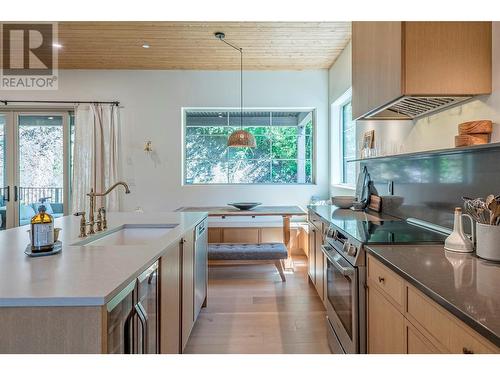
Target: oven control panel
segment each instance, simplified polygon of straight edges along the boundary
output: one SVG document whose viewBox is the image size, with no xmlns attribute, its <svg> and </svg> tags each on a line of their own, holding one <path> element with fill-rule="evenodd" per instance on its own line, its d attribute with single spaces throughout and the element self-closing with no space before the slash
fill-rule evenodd
<svg viewBox="0 0 500 375">
<path fill-rule="evenodd" d="M 331 244 L 340 252 L 350 257 L 355 258 L 359 250 L 358 246 L 357 246 L 345 235 L 339 230 L 334 227 L 335 226 L 330 226 L 326 231 L 325 235 Z"/>
</svg>

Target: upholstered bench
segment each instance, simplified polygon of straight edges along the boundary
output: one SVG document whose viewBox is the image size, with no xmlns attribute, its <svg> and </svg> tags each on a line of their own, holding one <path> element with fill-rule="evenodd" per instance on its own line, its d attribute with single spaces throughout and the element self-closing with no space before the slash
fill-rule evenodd
<svg viewBox="0 0 500 375">
<path fill-rule="evenodd" d="M 282 281 L 286 281 L 282 261 L 283 259 L 287 259 L 288 253 L 286 246 L 282 243 L 270 243 L 250 244 L 244 243 L 240 244 L 226 243 L 213 243 L 208 245 L 208 259 L 210 264 L 220 264 L 223 262 L 231 261 L 231 264 L 256 263 L 274 263 L 281 277 Z"/>
</svg>

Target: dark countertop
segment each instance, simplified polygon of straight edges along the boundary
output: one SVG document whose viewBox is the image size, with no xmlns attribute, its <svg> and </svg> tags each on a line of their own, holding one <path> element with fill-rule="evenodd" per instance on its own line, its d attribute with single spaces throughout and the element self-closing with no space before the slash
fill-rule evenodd
<svg viewBox="0 0 500 375">
<path fill-rule="evenodd" d="M 427 245 L 423 246 L 407 245 L 386 246 L 382 245 L 372 245 L 365 247 L 367 252 L 375 257 L 444 308 L 482 335 L 500 347 L 500 263 L 495 263 L 482 260 L 473 255 L 456 253 L 445 251 L 442 245 Z"/>
</svg>

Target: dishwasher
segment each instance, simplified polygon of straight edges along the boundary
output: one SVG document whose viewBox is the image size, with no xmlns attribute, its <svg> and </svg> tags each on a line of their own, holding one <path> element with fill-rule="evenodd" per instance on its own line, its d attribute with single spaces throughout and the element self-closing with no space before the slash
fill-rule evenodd
<svg viewBox="0 0 500 375">
<path fill-rule="evenodd" d="M 159 353 L 159 300 L 158 277 L 158 262 L 155 262 L 146 270 L 133 281 L 124 288 L 106 305 L 107 311 L 107 352 L 110 354 L 155 354 Z"/>
<path fill-rule="evenodd" d="M 201 223 L 196 226 L 195 231 L 194 254 L 195 271 L 194 273 L 195 277 L 194 308 L 194 320 L 196 320 L 202 307 L 206 305 L 207 291 L 208 265 L 208 220 L 204 219 Z"/>
</svg>

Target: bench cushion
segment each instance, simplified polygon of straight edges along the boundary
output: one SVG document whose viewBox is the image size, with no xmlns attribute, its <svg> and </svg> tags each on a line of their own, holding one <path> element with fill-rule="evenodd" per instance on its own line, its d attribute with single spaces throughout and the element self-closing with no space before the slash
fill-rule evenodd
<svg viewBox="0 0 500 375">
<path fill-rule="evenodd" d="M 286 259 L 288 256 L 287 247 L 282 243 L 272 243 L 250 244 L 240 244 L 219 243 L 215 244 L 209 244 L 208 249 L 208 260 L 273 260 Z"/>
</svg>

